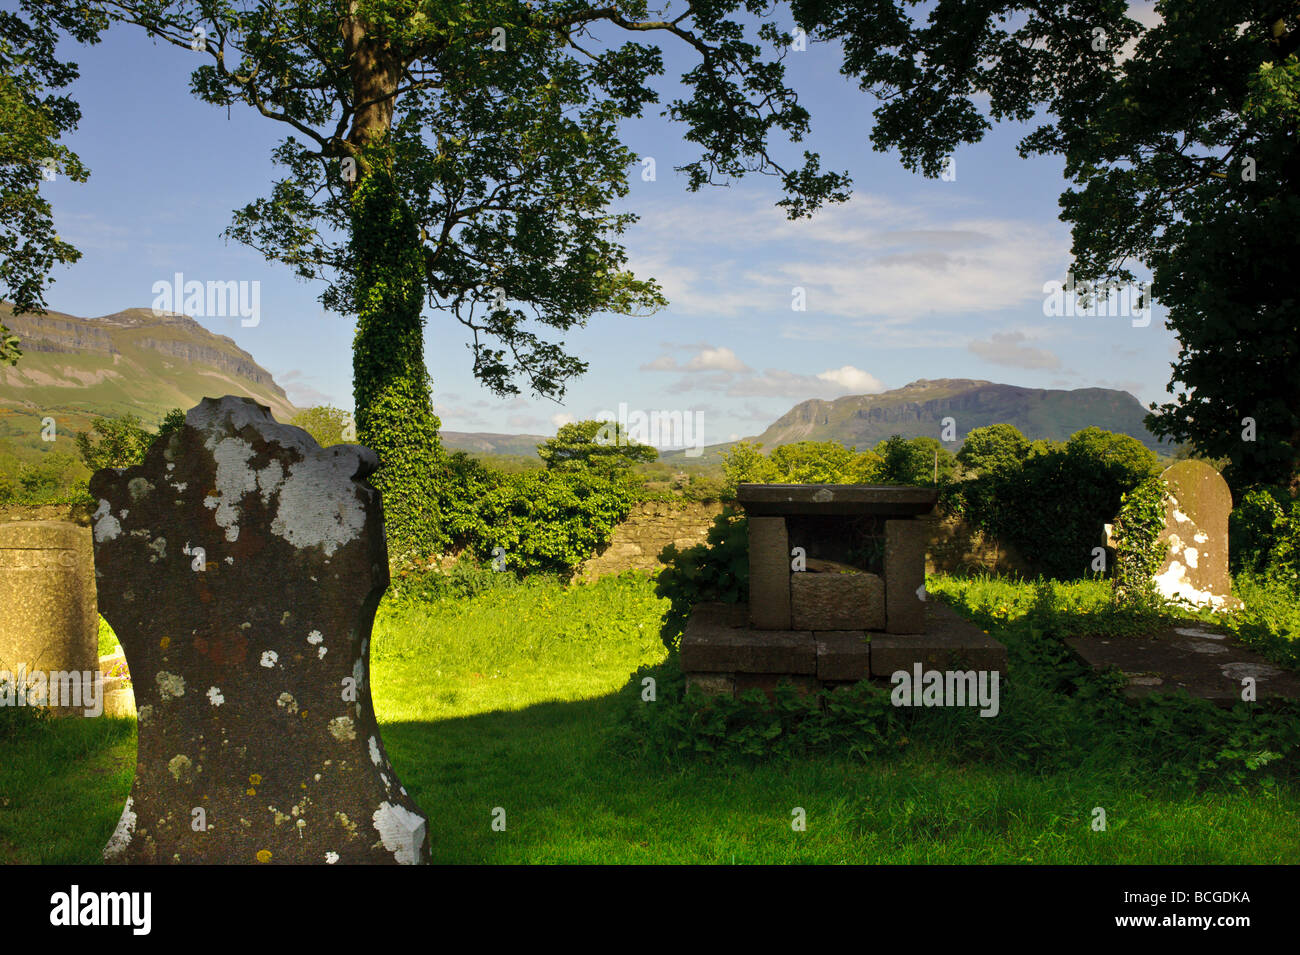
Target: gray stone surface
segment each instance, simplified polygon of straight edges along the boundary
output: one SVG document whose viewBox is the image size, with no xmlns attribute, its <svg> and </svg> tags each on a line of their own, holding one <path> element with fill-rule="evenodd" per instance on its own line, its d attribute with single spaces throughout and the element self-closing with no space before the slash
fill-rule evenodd
<svg viewBox="0 0 1300 955">
<path fill-rule="evenodd" d="M 930 523 L 917 520 L 890 520 L 885 522 L 885 539 L 886 631 L 897 634 L 919 633 L 924 631 L 926 622 L 925 603 L 917 593 L 925 581 L 925 563 Z"/>
<path fill-rule="evenodd" d="M 1272 698 L 1300 699 L 1300 674 L 1271 663 L 1230 635 L 1196 627 L 1164 627 L 1146 636 L 1132 637 L 1069 637 L 1064 641 L 1080 659 L 1096 670 L 1114 669 L 1122 672 L 1128 682 L 1124 694 L 1134 697 L 1184 690 L 1191 695 L 1228 707 L 1242 701 L 1243 677 L 1254 677 L 1256 701 Z"/>
<path fill-rule="evenodd" d="M 400 783 L 386 754 L 372 707 L 368 653 L 373 613 L 389 579 L 380 495 L 364 480 L 377 466 L 372 451 L 348 444 L 321 449 L 304 430 L 275 423 L 267 409 L 246 398 L 206 399 L 188 413 L 184 428 L 154 445 L 142 466 L 97 472 L 91 480 L 100 607 L 122 643 L 133 680 L 139 727 L 135 780 L 121 820 L 104 853 L 107 861 L 139 863 L 418 863 L 428 859 L 428 821 Z"/>
<path fill-rule="evenodd" d="M 697 689 L 706 696 L 735 696 L 735 680 L 734 675 L 725 673 L 688 673 L 686 677 L 686 693 L 690 693 L 692 689 Z"/>
<path fill-rule="evenodd" d="M 828 573 L 798 572 L 790 577 L 791 630 L 884 630 L 886 621 L 885 584 L 879 576 L 867 573 Z"/>
<path fill-rule="evenodd" d="M 759 629 L 786 630 L 791 627 L 790 583 L 791 571 L 790 549 L 785 519 L 781 517 L 750 517 L 748 521 L 748 549 L 749 559 L 750 621 Z"/>
<path fill-rule="evenodd" d="M 1230 490 L 1221 475 L 1209 464 L 1196 460 L 1183 460 L 1169 467 L 1161 475 L 1168 485 L 1163 536 L 1167 547 L 1166 557 L 1155 577 L 1157 591 L 1172 599 L 1181 599 L 1198 606 L 1219 608 L 1238 607 L 1240 602 L 1232 597 L 1228 568 L 1228 520 L 1232 505 Z"/>
<path fill-rule="evenodd" d="M 100 698 L 102 686 L 98 680 L 98 617 L 90 529 L 62 521 L 17 521 L 0 523 L 0 671 L 11 673 L 14 684 L 21 682 L 50 703 L 55 712 L 67 715 L 98 715 L 84 703 Z M 40 673 L 40 684 L 32 681 Z M 48 692 L 52 682 L 58 689 Z"/>
<path fill-rule="evenodd" d="M 817 631 L 813 636 L 817 646 L 817 677 L 823 682 L 856 682 L 870 677 L 870 645 L 867 634 L 860 630 Z"/>
<path fill-rule="evenodd" d="M 769 673 L 816 674 L 816 647 L 811 631 L 764 630 L 748 627 L 733 627 L 715 617 L 710 619 L 707 612 L 703 620 L 696 611 L 688 621 L 681 643 L 680 660 L 683 673 Z"/>
<path fill-rule="evenodd" d="M 925 670 L 967 669 L 1005 672 L 1007 660 L 1006 649 L 1000 642 L 938 600 L 931 598 L 925 602 L 925 632 L 920 634 L 872 634 L 870 663 L 872 676 L 885 679 L 898 670 L 910 671 L 915 663 L 920 662 Z"/>
<path fill-rule="evenodd" d="M 934 488 L 885 485 L 809 484 L 802 485 L 782 484 L 739 484 L 736 497 L 748 515 L 863 514 L 909 516 L 929 513 L 937 503 L 938 491 Z"/>
</svg>

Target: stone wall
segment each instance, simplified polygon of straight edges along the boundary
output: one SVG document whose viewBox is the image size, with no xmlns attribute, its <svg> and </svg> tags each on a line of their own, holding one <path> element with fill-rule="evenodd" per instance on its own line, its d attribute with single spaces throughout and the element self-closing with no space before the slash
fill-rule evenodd
<svg viewBox="0 0 1300 955">
<path fill-rule="evenodd" d="M 600 553 L 584 564 L 579 576 L 587 580 L 632 569 L 652 570 L 661 566 L 657 556 L 668 544 L 675 544 L 680 550 L 706 541 L 707 532 L 722 509 L 720 503 L 709 503 L 666 501 L 648 501 L 635 505 L 626 520 L 616 527 L 610 544 Z"/>
<path fill-rule="evenodd" d="M 931 527 L 926 555 L 926 574 L 982 572 L 1030 576 L 1030 569 L 1026 561 L 1011 545 L 986 536 L 982 531 L 973 527 L 958 514 L 929 519 Z"/>
<path fill-rule="evenodd" d="M 608 548 L 584 564 L 580 576 L 587 580 L 632 569 L 654 570 L 661 566 L 657 555 L 670 543 L 681 549 L 705 542 L 706 534 L 723 506 L 717 503 L 650 501 L 634 506 L 627 519 L 617 527 Z M 930 519 L 929 541 L 926 550 L 926 574 L 978 571 L 1024 575 L 1029 573 L 1028 565 L 1012 546 L 989 538 L 957 516 Z"/>
</svg>

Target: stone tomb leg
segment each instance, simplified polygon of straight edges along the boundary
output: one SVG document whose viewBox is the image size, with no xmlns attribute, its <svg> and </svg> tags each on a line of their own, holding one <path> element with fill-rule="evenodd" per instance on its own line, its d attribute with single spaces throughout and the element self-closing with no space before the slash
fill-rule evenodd
<svg viewBox="0 0 1300 955">
<path fill-rule="evenodd" d="M 304 430 L 276 423 L 267 409 L 246 398 L 204 399 L 187 414 L 185 427 L 151 447 L 144 465 L 94 474 L 94 542 L 101 611 L 120 637 L 135 686 L 139 725 L 136 776 L 125 810 L 105 853 L 107 861 L 137 863 L 420 863 L 428 858 L 428 821 L 403 788 L 387 758 L 372 707 L 368 653 L 373 614 L 389 581 L 380 494 L 364 480 L 378 465 L 371 450 L 348 444 L 321 449 Z"/>
<path fill-rule="evenodd" d="M 926 620 L 925 605 L 919 592 L 924 585 L 928 524 L 915 519 L 885 521 L 885 581 L 886 631 L 895 634 L 918 634 L 924 632 Z"/>
</svg>

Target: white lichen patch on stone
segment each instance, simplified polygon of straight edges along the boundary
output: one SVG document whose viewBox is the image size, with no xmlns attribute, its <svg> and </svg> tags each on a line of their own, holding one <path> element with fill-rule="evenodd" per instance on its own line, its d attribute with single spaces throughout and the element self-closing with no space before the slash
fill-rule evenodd
<svg viewBox="0 0 1300 955">
<path fill-rule="evenodd" d="M 340 858 L 337 852 L 331 851 L 326 851 L 325 858 L 326 863 L 332 865 L 338 862 L 339 858 Z"/>
<path fill-rule="evenodd" d="M 1235 662 L 1226 664 L 1220 666 L 1220 670 L 1228 677 L 1234 680 L 1239 681 L 1247 677 L 1259 679 L 1275 676 L 1283 672 L 1280 668 L 1268 664 L 1247 662 Z"/>
<path fill-rule="evenodd" d="M 277 706 L 285 710 L 291 714 L 296 714 L 299 709 L 298 703 L 292 695 L 287 692 L 282 692 L 277 699 Z"/>
<path fill-rule="evenodd" d="M 1195 605 L 1213 607 L 1218 607 L 1224 603 L 1224 598 L 1208 591 L 1198 589 L 1188 578 L 1186 566 L 1180 560 L 1171 560 L 1168 568 L 1162 573 L 1153 578 L 1157 591 L 1166 598 L 1172 600 L 1183 600 Z"/>
<path fill-rule="evenodd" d="M 121 533 L 121 526 L 119 521 L 112 516 L 110 502 L 105 499 L 100 499 L 98 507 L 91 518 L 95 521 L 94 534 L 96 542 L 102 542 L 116 539 Z"/>
<path fill-rule="evenodd" d="M 318 658 L 323 660 L 326 655 L 328 651 L 328 647 L 322 646 L 318 648 Z"/>
<path fill-rule="evenodd" d="M 260 665 L 265 668 L 274 668 L 278 660 L 278 654 L 272 650 L 265 650 L 261 656 Z"/>
<path fill-rule="evenodd" d="M 148 543 L 148 549 L 154 552 L 154 555 L 150 557 L 150 562 L 155 563 L 160 559 L 166 559 L 166 540 L 162 536 Z"/>
<path fill-rule="evenodd" d="M 1190 518 L 1175 506 L 1172 511 L 1173 516 L 1178 523 L 1185 523 L 1190 522 Z"/>
<path fill-rule="evenodd" d="M 1183 551 L 1184 560 L 1187 566 L 1192 569 L 1197 569 L 1198 565 L 1199 553 L 1197 548 L 1189 547 L 1185 547 Z"/>
<path fill-rule="evenodd" d="M 382 758 L 381 751 L 378 745 L 377 738 L 373 735 L 368 738 L 368 746 L 371 760 L 374 765 L 378 767 L 382 762 Z"/>
<path fill-rule="evenodd" d="M 216 464 L 214 483 L 216 494 L 207 496 L 204 501 L 205 507 L 215 511 L 215 522 L 224 529 L 227 541 L 232 542 L 238 540 L 240 511 L 239 503 L 243 496 L 256 490 L 258 484 L 256 474 L 248 464 L 254 452 L 251 445 L 237 437 L 227 437 L 216 442 L 214 447 L 210 437 L 208 444 Z"/>
<path fill-rule="evenodd" d="M 289 821 L 290 817 L 283 813 L 273 806 L 268 806 L 268 809 L 274 813 L 274 825 L 278 827 L 284 822 Z"/>
<path fill-rule="evenodd" d="M 312 645 L 319 645 L 323 640 L 323 636 L 319 630 L 314 630 L 307 636 L 307 642 Z"/>
<path fill-rule="evenodd" d="M 171 759 L 168 763 L 168 769 L 171 775 L 179 782 L 188 782 L 191 778 L 193 766 L 192 762 L 189 757 L 183 754 L 178 754 Z"/>
<path fill-rule="evenodd" d="M 358 449 L 350 446 L 334 446 L 321 450 L 290 466 L 280 493 L 278 509 L 270 530 L 297 548 L 321 546 L 326 556 L 332 556 L 338 548 L 358 538 L 364 530 L 366 518 L 365 506 L 358 496 L 352 479 L 360 469 Z"/>
<path fill-rule="evenodd" d="M 213 686 L 208 689 L 206 695 L 212 706 L 217 707 L 221 706 L 225 701 L 224 696 L 218 687 Z"/>
<path fill-rule="evenodd" d="M 155 676 L 161 700 L 166 701 L 183 696 L 185 692 L 185 682 L 182 676 L 161 671 Z"/>
<path fill-rule="evenodd" d="M 372 815 L 373 824 L 379 835 L 385 849 L 393 854 L 396 862 L 409 865 L 421 862 L 421 850 L 425 842 L 426 822 L 422 817 L 400 805 L 383 802 Z"/>
<path fill-rule="evenodd" d="M 133 810 L 133 799 L 128 797 L 122 814 L 116 827 L 103 852 L 103 856 L 106 861 L 110 861 L 122 853 L 129 846 L 137 824 L 137 817 Z"/>
<path fill-rule="evenodd" d="M 354 725 L 352 718 L 347 716 L 340 716 L 330 720 L 328 727 L 329 731 L 334 737 L 340 741 L 354 740 L 356 736 Z"/>
<path fill-rule="evenodd" d="M 1209 536 L 1203 531 L 1198 531 L 1193 536 L 1194 543 L 1203 544 L 1209 540 Z"/>
<path fill-rule="evenodd" d="M 153 706 L 146 704 L 138 707 L 137 712 L 137 722 L 141 725 L 148 725 L 153 715 Z"/>
</svg>

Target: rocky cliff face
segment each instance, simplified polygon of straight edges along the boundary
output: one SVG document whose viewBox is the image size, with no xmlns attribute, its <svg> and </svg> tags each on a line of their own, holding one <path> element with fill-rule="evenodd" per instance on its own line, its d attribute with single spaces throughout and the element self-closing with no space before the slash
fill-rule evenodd
<svg viewBox="0 0 1300 955">
<path fill-rule="evenodd" d="M 1034 389 L 970 379 L 921 380 L 883 394 L 848 396 L 831 401 L 814 399 L 798 404 L 756 438 L 767 448 L 803 440 L 835 440 L 864 450 L 896 433 L 906 437 L 941 436 L 945 417 L 953 419 L 959 439 L 973 428 L 999 423 L 1011 423 L 1031 439 L 1065 440 L 1076 431 L 1091 425 L 1135 437 L 1153 449 L 1158 442 L 1146 429 L 1143 420 L 1147 411 L 1136 398 L 1125 392 L 1098 388 L 1067 390 Z"/>
<path fill-rule="evenodd" d="M 19 337 L 21 350 L 32 353 L 121 355 L 135 349 L 147 350 L 187 364 L 204 366 L 257 385 L 287 402 L 286 394 L 269 373 L 229 337 L 212 333 L 188 316 L 169 313 L 156 315 L 149 309 L 131 309 L 94 319 L 85 319 L 59 313 L 13 315 L 6 304 L 0 307 L 0 321 Z"/>
<path fill-rule="evenodd" d="M 16 366 L 0 366 L 0 415 L 6 415 L 7 434 L 22 442 L 40 447 L 40 422 L 51 415 L 58 421 L 60 435 L 86 429 L 96 417 L 134 414 L 153 426 L 172 408 L 190 408 L 206 397 L 227 394 L 250 398 L 269 408 L 278 420 L 287 422 L 298 412 L 271 374 L 229 337 L 213 333 L 192 318 L 178 314 L 155 315 L 151 309 L 131 309 L 98 318 L 85 318 L 59 313 L 14 316 L 7 305 L 0 302 L 0 321 L 18 337 L 23 354 Z"/>
</svg>

